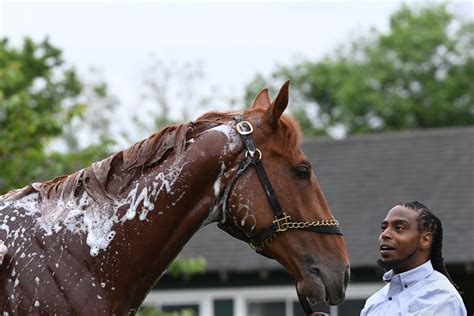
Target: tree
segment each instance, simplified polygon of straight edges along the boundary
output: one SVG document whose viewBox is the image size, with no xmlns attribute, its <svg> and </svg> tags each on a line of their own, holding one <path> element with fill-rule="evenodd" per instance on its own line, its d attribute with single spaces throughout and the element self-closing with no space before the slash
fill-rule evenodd
<svg viewBox="0 0 474 316">
<path fill-rule="evenodd" d="M 340 48 L 335 53 L 333 57 L 328 57 L 321 61 L 304 61 L 297 64 L 278 68 L 273 74 L 274 79 L 291 79 L 293 89 L 307 107 L 298 109 L 306 134 L 328 132 L 332 127 L 342 126 L 347 133 L 376 132 L 380 131 L 449 126 L 474 125 L 474 23 L 465 21 L 449 12 L 445 4 L 413 8 L 403 6 L 391 16 L 389 30 L 386 34 L 373 30 L 370 35 Z"/>
<path fill-rule="evenodd" d="M 0 40 L 0 194 L 12 188 L 19 187 L 31 182 L 49 179 L 62 173 L 74 171 L 108 154 L 110 140 L 104 139 L 94 145 L 83 148 L 75 147 L 70 149 L 67 154 L 52 153 L 49 147 L 52 140 L 60 138 L 76 119 L 83 117 L 89 108 L 87 103 L 79 101 L 85 88 L 72 67 L 65 67 L 62 57 L 61 50 L 55 47 L 46 39 L 37 43 L 26 37 L 21 48 L 11 47 L 7 39 Z M 71 145 L 75 137 L 70 137 L 68 141 Z"/>
<path fill-rule="evenodd" d="M 107 86 L 103 80 L 85 84 L 80 80 L 72 67 L 66 67 L 62 57 L 61 50 L 51 45 L 47 39 L 37 43 L 26 37 L 22 47 L 18 49 L 10 46 L 7 39 L 0 40 L 0 195 L 10 189 L 22 186 L 35 181 L 47 180 L 61 174 L 70 173 L 87 166 L 93 162 L 110 155 L 111 146 L 115 144 L 110 135 L 110 116 L 118 102 L 109 94 Z M 170 274 L 174 277 L 187 277 L 204 272 L 205 260 L 202 256 L 197 258 L 177 259 L 170 265 Z M 162 89 L 149 81 L 149 87 L 156 98 L 159 108 L 166 110 L 161 117 L 168 120 L 167 98 L 160 99 L 160 93 L 166 96 L 166 80 L 161 83 L 165 85 Z M 54 141 L 63 151 L 53 151 L 50 146 Z M 189 76 L 188 83 L 199 74 L 185 73 Z M 83 138 L 91 138 L 92 134 L 95 141 L 84 142 Z M 183 96 L 185 101 L 193 96 L 189 93 Z M 148 309 L 146 314 L 158 313 L 153 309 Z M 189 315 L 190 311 L 183 311 L 178 315 Z M 192 90 L 188 87 L 183 93 Z M 154 123 L 160 123 L 157 118 Z"/>
<path fill-rule="evenodd" d="M 134 126 L 139 134 L 147 134 L 158 130 L 168 125 L 176 124 L 181 121 L 189 120 L 189 109 L 196 109 L 202 106 L 204 102 L 198 92 L 197 85 L 198 81 L 203 78 L 204 74 L 201 68 L 201 64 L 188 62 L 181 64 L 174 63 L 172 67 L 160 60 L 153 60 L 150 65 L 143 74 L 142 91 L 140 108 L 145 110 L 132 116 Z"/>
</svg>

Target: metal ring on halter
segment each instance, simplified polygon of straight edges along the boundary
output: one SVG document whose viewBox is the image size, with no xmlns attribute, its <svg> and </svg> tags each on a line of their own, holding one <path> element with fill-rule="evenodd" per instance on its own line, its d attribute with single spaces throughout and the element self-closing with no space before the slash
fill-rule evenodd
<svg viewBox="0 0 474 316">
<path fill-rule="evenodd" d="M 257 148 L 253 154 L 252 154 L 248 151 L 245 152 L 245 157 L 247 158 L 250 154 L 250 157 L 254 159 L 255 160 L 261 160 L 262 156 L 262 154 L 260 150 L 258 149 Z M 256 152 L 257 154 L 258 152 L 258 157 L 254 157 Z"/>
<path fill-rule="evenodd" d="M 236 128 L 239 134 L 242 135 L 248 135 L 252 133 L 253 131 L 253 127 L 250 122 L 246 121 L 242 121 L 237 123 Z"/>
</svg>

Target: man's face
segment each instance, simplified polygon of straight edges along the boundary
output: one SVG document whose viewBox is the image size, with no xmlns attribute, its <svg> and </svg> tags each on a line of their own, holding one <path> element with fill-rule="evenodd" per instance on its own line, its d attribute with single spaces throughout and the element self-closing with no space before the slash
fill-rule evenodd
<svg viewBox="0 0 474 316">
<path fill-rule="evenodd" d="M 379 238 L 379 247 L 381 258 L 381 264 L 389 269 L 393 268 L 396 274 L 402 272 L 415 268 L 428 260 L 429 254 L 426 250 L 431 245 L 426 243 L 426 232 L 420 233 L 418 229 L 418 212 L 397 204 L 389 211 L 381 226 L 381 232 Z M 429 240 L 431 243 L 431 234 Z"/>
</svg>

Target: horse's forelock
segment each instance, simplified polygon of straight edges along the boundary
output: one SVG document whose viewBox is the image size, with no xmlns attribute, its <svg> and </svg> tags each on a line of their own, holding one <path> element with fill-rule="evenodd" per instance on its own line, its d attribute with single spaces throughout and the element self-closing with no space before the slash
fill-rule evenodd
<svg viewBox="0 0 474 316">
<path fill-rule="evenodd" d="M 287 115 L 283 115 L 280 119 L 281 126 L 280 131 L 281 135 L 284 140 L 286 148 L 290 155 L 294 155 L 299 148 L 300 147 L 302 135 L 301 134 L 301 130 L 297 121 L 293 118 Z"/>
</svg>

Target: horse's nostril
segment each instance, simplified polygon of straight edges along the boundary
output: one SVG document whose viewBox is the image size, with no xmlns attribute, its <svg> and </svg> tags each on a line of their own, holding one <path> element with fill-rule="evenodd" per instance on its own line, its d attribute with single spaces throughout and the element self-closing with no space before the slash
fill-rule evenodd
<svg viewBox="0 0 474 316">
<path fill-rule="evenodd" d="M 309 268 L 309 271 L 314 274 L 319 275 L 320 275 L 320 270 L 317 266 L 313 265 L 312 264 Z"/>
<path fill-rule="evenodd" d="M 344 273 L 344 285 L 346 289 L 350 280 L 350 269 L 349 265 L 347 265 Z"/>
</svg>

